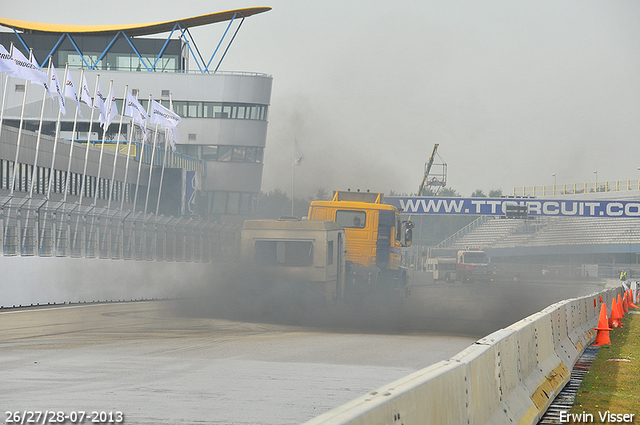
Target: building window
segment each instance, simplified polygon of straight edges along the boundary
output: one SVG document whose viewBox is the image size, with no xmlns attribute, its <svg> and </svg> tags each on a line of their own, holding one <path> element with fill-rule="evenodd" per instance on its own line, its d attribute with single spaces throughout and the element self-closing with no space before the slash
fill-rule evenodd
<svg viewBox="0 0 640 425">
<path fill-rule="evenodd" d="M 22 94 L 25 90 L 25 85 L 23 84 L 16 84 L 15 87 L 15 92 L 22 92 Z"/>
<path fill-rule="evenodd" d="M 230 192 L 229 194 L 227 208 L 227 213 L 230 214 L 238 214 L 240 211 L 240 193 L 238 192 Z"/>
<path fill-rule="evenodd" d="M 258 147 L 234 146 L 221 146 L 211 145 L 209 146 L 202 146 L 202 159 L 208 161 L 231 162 L 263 163 L 263 158 L 264 148 Z"/>
<path fill-rule="evenodd" d="M 173 101 L 174 111 L 183 118 L 206 118 L 256 120 L 266 121 L 266 113 L 267 107 L 264 105 L 238 104 L 234 103 L 216 102 L 181 101 Z"/>
</svg>

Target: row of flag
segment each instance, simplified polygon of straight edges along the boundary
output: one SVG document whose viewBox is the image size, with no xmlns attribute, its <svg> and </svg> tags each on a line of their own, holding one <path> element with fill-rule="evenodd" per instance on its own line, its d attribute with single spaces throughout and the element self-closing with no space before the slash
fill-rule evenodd
<svg viewBox="0 0 640 425">
<path fill-rule="evenodd" d="M 118 114 L 115 95 L 111 94 L 105 97 L 97 80 L 96 95 L 92 100 L 84 73 L 81 74 L 82 83 L 79 95 L 70 72 L 65 69 L 65 81 L 61 88 L 55 68 L 50 60 L 49 74 L 42 71 L 33 58 L 28 60 L 18 49 L 13 48 L 11 54 L 0 43 L 0 72 L 16 78 L 24 79 L 43 86 L 52 99 L 57 95 L 61 113 L 66 115 L 66 97 L 76 101 L 77 113 L 82 117 L 80 103 L 84 102 L 88 107 L 99 109 L 100 113 L 99 120 L 105 130 Z M 154 100 L 151 100 L 150 115 L 145 110 L 135 97 L 127 90 L 124 115 L 132 118 L 134 122 L 140 126 L 146 139 L 146 124 L 157 124 L 164 128 L 173 151 L 180 137 L 177 126 L 183 118 Z M 111 95 L 110 106 L 107 98 Z"/>
</svg>

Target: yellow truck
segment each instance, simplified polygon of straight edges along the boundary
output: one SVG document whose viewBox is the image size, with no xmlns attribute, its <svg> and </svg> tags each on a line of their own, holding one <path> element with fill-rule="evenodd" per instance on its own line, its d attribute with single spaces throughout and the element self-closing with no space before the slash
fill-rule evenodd
<svg viewBox="0 0 640 425">
<path fill-rule="evenodd" d="M 333 221 L 344 228 L 346 247 L 346 291 L 360 291 L 368 289 L 403 289 L 407 295 L 409 288 L 407 270 L 402 264 L 401 248 L 411 245 L 413 221 L 401 221 L 400 211 L 395 207 L 384 203 L 384 195 L 380 193 L 341 191 L 335 191 L 332 201 L 313 201 L 309 207 L 308 221 Z"/>
</svg>

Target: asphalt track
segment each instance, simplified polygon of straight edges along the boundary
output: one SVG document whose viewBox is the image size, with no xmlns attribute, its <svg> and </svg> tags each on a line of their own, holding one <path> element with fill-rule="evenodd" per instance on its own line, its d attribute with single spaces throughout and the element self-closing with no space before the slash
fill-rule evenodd
<svg viewBox="0 0 640 425">
<path fill-rule="evenodd" d="M 125 423 L 146 424 L 293 424 L 302 422 L 419 369 L 456 354 L 482 336 L 560 300 L 593 292 L 602 285 L 582 282 L 495 282 L 484 284 L 441 284 L 415 287 L 410 298 L 385 305 L 351 305 L 325 314 L 307 309 L 281 308 L 270 310 L 265 305 L 233 303 L 229 294 L 200 292 L 182 300 L 108 304 L 0 311 L 0 407 L 5 411 L 124 412 Z"/>
</svg>

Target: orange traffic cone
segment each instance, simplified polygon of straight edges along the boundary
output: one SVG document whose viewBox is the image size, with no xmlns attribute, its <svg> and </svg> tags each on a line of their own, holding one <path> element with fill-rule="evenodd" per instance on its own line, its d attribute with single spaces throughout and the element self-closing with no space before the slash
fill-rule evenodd
<svg viewBox="0 0 640 425">
<path fill-rule="evenodd" d="M 628 307 L 631 308 L 640 308 L 635 303 L 634 305 L 633 298 L 633 292 L 630 288 L 629 292 L 628 303 Z"/>
<path fill-rule="evenodd" d="M 608 327 L 607 310 L 606 304 L 602 304 L 600 313 L 598 326 L 593 329 L 597 330 L 596 340 L 593 346 L 610 345 L 610 341 L 609 332 L 614 330 Z"/>
<path fill-rule="evenodd" d="M 608 321 L 609 325 L 611 328 L 622 327 L 621 318 L 620 313 L 617 307 L 616 299 L 615 298 L 612 300 L 611 315 Z"/>
<path fill-rule="evenodd" d="M 623 313 L 626 314 L 628 314 L 628 294 L 626 291 L 622 300 Z"/>
</svg>

